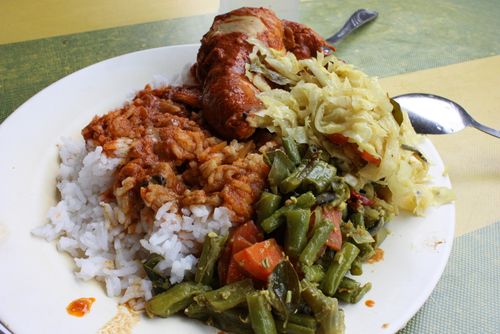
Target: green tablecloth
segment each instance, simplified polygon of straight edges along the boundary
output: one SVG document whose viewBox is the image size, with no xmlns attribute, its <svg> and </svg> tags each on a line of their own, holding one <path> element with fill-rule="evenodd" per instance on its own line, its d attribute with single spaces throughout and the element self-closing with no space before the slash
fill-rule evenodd
<svg viewBox="0 0 500 334">
<path fill-rule="evenodd" d="M 298 16 L 300 21 L 309 25 L 326 37 L 340 28 L 352 12 L 361 7 L 379 11 L 379 16 L 375 24 L 371 24 L 354 33 L 338 45 L 338 55 L 362 68 L 370 74 L 382 77 L 450 64 L 493 55 L 500 54 L 500 2 L 493 0 L 470 1 L 466 0 L 429 1 L 425 0 L 403 1 L 394 0 L 378 1 L 302 1 L 298 5 Z M 4 119 L 22 103 L 44 87 L 72 72 L 99 61 L 133 51 L 175 44 L 197 43 L 210 26 L 214 15 L 208 15 L 163 21 L 11 44 L 0 45 L 0 122 Z"/>
<path fill-rule="evenodd" d="M 456 239 L 448 264 L 440 281 L 428 300 L 416 315 L 399 334 L 430 334 L 471 333 L 484 334 L 500 334 L 500 309 L 499 305 L 500 271 L 500 222 L 473 232 L 462 236 Z"/>
</svg>

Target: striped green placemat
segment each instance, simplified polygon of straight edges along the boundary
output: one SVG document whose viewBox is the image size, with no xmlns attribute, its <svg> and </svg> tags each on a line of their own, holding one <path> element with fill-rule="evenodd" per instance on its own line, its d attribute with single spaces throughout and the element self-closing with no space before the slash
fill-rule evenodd
<svg viewBox="0 0 500 334">
<path fill-rule="evenodd" d="M 362 6 L 380 12 L 377 20 L 351 35 L 338 46 L 337 55 L 371 74 L 382 77 L 451 64 L 493 55 L 500 54 L 500 37 L 499 28 L 500 6 L 498 1 L 484 0 L 443 0 L 435 3 L 424 0 L 414 0 L 410 2 L 402 2 L 398 0 L 367 0 L 361 4 L 356 0 L 338 1 L 319 0 L 315 1 L 300 1 L 298 6 L 300 21 L 314 28 L 322 35 L 329 36 L 339 29 L 352 12 Z M 79 69 L 99 61 L 122 54 L 143 49 L 175 44 L 197 43 L 210 26 L 213 15 L 182 18 L 57 37 L 10 44 L 0 45 L 0 123 L 24 101 L 51 83 Z"/>
<path fill-rule="evenodd" d="M 500 334 L 500 221 L 493 224 L 455 239 L 452 252 L 443 276 L 428 300 L 416 315 L 399 334 Z"/>
</svg>

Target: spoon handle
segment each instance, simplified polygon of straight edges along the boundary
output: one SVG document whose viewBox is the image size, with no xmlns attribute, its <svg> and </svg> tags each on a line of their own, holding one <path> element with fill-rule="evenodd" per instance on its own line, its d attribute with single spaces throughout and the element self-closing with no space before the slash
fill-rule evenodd
<svg viewBox="0 0 500 334">
<path fill-rule="evenodd" d="M 344 25 L 337 33 L 330 37 L 325 40 L 330 44 L 334 44 L 339 41 L 345 37 L 353 31 L 364 24 L 373 20 L 378 16 L 378 12 L 364 9 L 359 9 L 351 15 Z"/>
<path fill-rule="evenodd" d="M 495 137 L 500 138 L 500 130 L 497 130 L 484 125 L 480 123 L 473 119 L 471 119 L 471 125 L 477 129 L 478 129 L 482 131 Z"/>
</svg>

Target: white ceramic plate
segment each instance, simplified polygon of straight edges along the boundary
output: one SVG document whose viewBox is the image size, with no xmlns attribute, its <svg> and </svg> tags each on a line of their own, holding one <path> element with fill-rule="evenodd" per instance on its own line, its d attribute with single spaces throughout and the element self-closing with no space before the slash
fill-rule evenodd
<svg viewBox="0 0 500 334">
<path fill-rule="evenodd" d="M 157 75 L 172 79 L 195 61 L 197 45 L 183 45 L 146 50 L 117 57 L 91 66 L 72 74 L 43 90 L 24 104 L 0 126 L 0 266 L 2 270 L 0 277 L 0 319 L 13 333 L 94 333 L 115 315 L 117 305 L 114 299 L 106 297 L 102 286 L 94 282 L 80 282 L 74 277 L 72 260 L 67 255 L 57 252 L 55 245 L 34 237 L 29 233 L 33 228 L 46 222 L 47 209 L 56 203 L 57 144 L 62 136 L 78 136 L 80 130 L 97 114 L 102 114 L 121 105 L 136 91 L 140 90 Z M 388 225 L 392 232 L 382 246 L 385 252 L 384 261 L 364 266 L 364 274 L 359 280 L 372 282 L 373 288 L 359 304 L 344 305 L 347 333 L 392 333 L 403 327 L 424 303 L 440 278 L 451 250 L 454 231 L 454 205 L 450 204 L 428 210 L 425 218 L 400 216 Z M 144 317 L 134 328 L 134 333 L 214 333 L 216 331 L 196 322 L 178 318 L 149 320 Z M 443 176 L 443 164 L 431 141 L 425 141 L 422 148 L 432 163 L 431 173 L 434 184 L 450 186 L 448 178 Z M 95 297 L 96 301 L 88 315 L 78 318 L 68 315 L 65 309 L 69 302 L 80 297 Z M 364 303 L 368 298 L 375 302 L 374 307 L 367 307 Z"/>
</svg>

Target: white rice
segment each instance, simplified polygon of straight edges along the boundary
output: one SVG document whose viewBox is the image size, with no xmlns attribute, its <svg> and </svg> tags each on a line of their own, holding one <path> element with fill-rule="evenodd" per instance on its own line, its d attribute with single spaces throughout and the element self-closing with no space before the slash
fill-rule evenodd
<svg viewBox="0 0 500 334">
<path fill-rule="evenodd" d="M 107 158 L 100 146 L 88 152 L 82 140 L 63 139 L 59 151 L 61 161 L 57 186 L 61 195 L 60 203 L 48 210 L 49 223 L 36 228 L 31 233 L 50 241 L 56 240 L 58 250 L 70 254 L 74 259 L 77 269 L 75 273 L 77 277 L 83 280 L 95 279 L 105 283 L 107 296 L 118 297 L 121 304 L 136 299 L 135 309 L 143 308 L 143 301 L 151 298 L 151 283 L 147 278 L 142 268 L 141 260 L 145 259 L 152 253 L 160 254 L 165 258 L 154 268 L 174 283 L 181 282 L 187 273 L 194 271 L 198 259 L 193 254 L 199 249 L 206 235 L 211 231 L 226 235 L 231 224 L 229 210 L 224 207 L 215 208 L 203 205 L 194 205 L 188 208 L 183 208 L 181 214 L 175 213 L 175 205 L 171 202 L 165 203 L 156 213 L 152 231 L 130 235 L 124 232 L 124 215 L 115 203 L 102 203 L 99 196 L 109 188 L 113 180 L 113 173 L 121 162 L 121 158 Z M 148 225 L 142 222 L 143 227 Z"/>
</svg>

